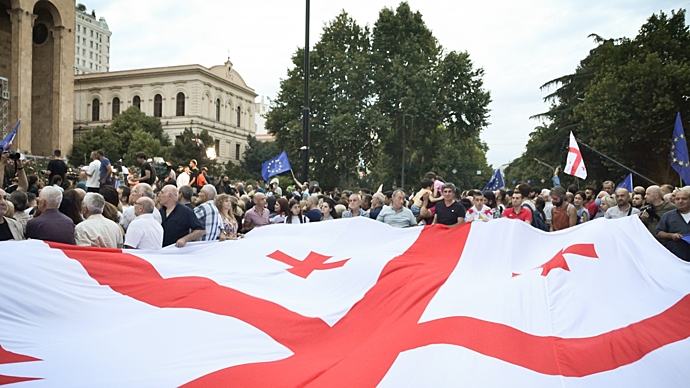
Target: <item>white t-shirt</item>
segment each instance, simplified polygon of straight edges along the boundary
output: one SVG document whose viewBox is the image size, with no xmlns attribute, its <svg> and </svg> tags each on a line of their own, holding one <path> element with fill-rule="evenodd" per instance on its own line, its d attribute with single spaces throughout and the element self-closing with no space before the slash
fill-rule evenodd
<svg viewBox="0 0 690 388">
<path fill-rule="evenodd" d="M 125 209 L 124 208 L 120 220 L 120 224 L 126 232 L 130 224 L 137 218 L 134 212 L 134 206 L 131 206 Z M 162 218 L 158 209 L 154 209 L 152 216 L 159 224 L 162 223 Z"/>
<path fill-rule="evenodd" d="M 95 160 L 91 162 L 86 170 L 87 177 L 86 184 L 87 187 L 97 188 L 100 187 L 100 166 L 101 162 L 99 160 Z"/>
<path fill-rule="evenodd" d="M 685 214 L 681 213 L 681 215 L 686 223 L 690 222 L 690 212 Z"/>
<path fill-rule="evenodd" d="M 493 213 L 492 209 L 485 205 L 483 205 L 481 209 L 477 209 L 476 206 L 471 207 L 470 209 L 466 211 L 465 222 L 470 222 L 470 220 L 475 221 L 475 220 L 488 221 L 493 219 Z"/>
<path fill-rule="evenodd" d="M 181 186 L 189 185 L 190 179 L 190 175 L 185 172 L 181 172 L 177 178 L 176 183 L 178 188 L 183 187 Z"/>
<path fill-rule="evenodd" d="M 138 249 L 161 249 L 162 247 L 164 231 L 160 223 L 154 218 L 153 214 L 141 214 L 129 224 L 125 237 L 124 245 L 127 246 Z"/>
</svg>

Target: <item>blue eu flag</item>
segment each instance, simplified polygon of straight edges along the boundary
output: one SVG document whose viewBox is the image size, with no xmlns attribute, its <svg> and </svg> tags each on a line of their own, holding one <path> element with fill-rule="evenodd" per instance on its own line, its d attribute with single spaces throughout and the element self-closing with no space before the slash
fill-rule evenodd
<svg viewBox="0 0 690 388">
<path fill-rule="evenodd" d="M 20 123 L 19 119 L 14 127 L 3 140 L 0 141 L 0 152 L 9 150 L 13 142 L 16 137 Z"/>
<path fill-rule="evenodd" d="M 628 190 L 628 192 L 632 193 L 633 191 L 633 180 L 632 173 L 630 173 L 625 179 L 616 186 L 616 189 L 620 188 L 624 188 Z"/>
<path fill-rule="evenodd" d="M 690 162 L 688 154 L 688 150 L 681 119 L 680 112 L 679 112 L 676 119 L 671 145 L 670 158 L 670 162 L 672 167 L 680 176 L 683 181 L 686 185 L 690 184 Z"/>
<path fill-rule="evenodd" d="M 262 176 L 264 181 L 268 181 L 270 177 L 281 173 L 287 171 L 291 171 L 291 166 L 289 162 L 285 150 L 281 154 L 270 159 L 262 164 Z"/>
<path fill-rule="evenodd" d="M 491 191 L 497 190 L 503 187 L 504 187 L 504 183 L 502 175 L 500 169 L 497 169 L 492 177 L 485 187 L 482 191 L 482 193 L 483 193 L 490 190 Z"/>
</svg>

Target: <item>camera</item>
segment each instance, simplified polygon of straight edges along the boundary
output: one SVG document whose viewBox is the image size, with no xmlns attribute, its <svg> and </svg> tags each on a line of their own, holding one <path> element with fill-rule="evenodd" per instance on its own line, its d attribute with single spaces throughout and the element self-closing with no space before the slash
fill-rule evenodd
<svg viewBox="0 0 690 388">
<path fill-rule="evenodd" d="M 21 155 L 20 152 L 9 151 L 9 159 L 16 160 L 14 161 L 21 159 Z"/>
<path fill-rule="evenodd" d="M 640 211 L 641 213 L 646 211 L 648 214 L 650 219 L 652 219 L 656 218 L 656 215 L 655 210 L 653 205 L 649 204 L 640 208 Z"/>
</svg>

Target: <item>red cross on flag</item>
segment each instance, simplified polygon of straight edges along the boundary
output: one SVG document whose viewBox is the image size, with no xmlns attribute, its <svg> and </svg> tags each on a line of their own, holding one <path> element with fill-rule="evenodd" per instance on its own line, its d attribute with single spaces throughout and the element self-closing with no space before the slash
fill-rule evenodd
<svg viewBox="0 0 690 388">
<path fill-rule="evenodd" d="M 452 228 L 440 225 L 423 228 L 400 229 L 359 217 L 318 223 L 265 226 L 236 241 L 192 243 L 183 248 L 170 247 L 157 251 L 84 248 L 33 241 L 0 242 L 0 386 L 16 387 L 338 387 L 472 386 L 477 387 L 686 387 L 690 377 L 686 362 L 690 349 L 690 267 L 660 246 L 637 219 L 598 220 L 549 235 L 515 220 L 501 219 L 489 223 L 475 222 Z"/>
<path fill-rule="evenodd" d="M 587 175 L 587 171 L 578 145 L 576 140 L 572 132 L 570 132 L 569 149 L 566 164 L 564 170 L 565 173 L 582 179 L 586 179 Z"/>
</svg>

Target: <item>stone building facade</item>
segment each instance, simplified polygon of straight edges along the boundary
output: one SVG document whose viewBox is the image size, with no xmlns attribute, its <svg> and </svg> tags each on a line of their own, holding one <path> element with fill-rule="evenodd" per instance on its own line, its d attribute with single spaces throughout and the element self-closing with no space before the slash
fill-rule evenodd
<svg viewBox="0 0 690 388">
<path fill-rule="evenodd" d="M 20 118 L 22 122 L 14 146 L 23 152 L 46 156 L 51 155 L 54 149 L 71 150 L 72 139 L 74 71 L 72 67 L 75 47 L 75 0 L 0 0 L 0 78 L 8 78 L 10 93 L 9 107 L 11 126 Z"/>
<path fill-rule="evenodd" d="M 74 68 L 75 74 L 87 74 L 97 72 L 105 72 L 109 71 L 110 65 L 110 41 L 112 34 L 108 26 L 104 17 L 96 18 L 95 11 L 91 13 L 84 11 L 76 10 L 76 17 L 75 66 Z"/>
<path fill-rule="evenodd" d="M 147 115 L 160 118 L 164 130 L 173 141 L 187 128 L 191 128 L 193 132 L 198 133 L 205 129 L 215 139 L 215 144 L 206 147 L 214 146 L 218 161 L 224 163 L 230 160 L 239 163 L 247 146 L 247 135 L 255 133 L 254 114 L 256 93 L 232 67 L 232 63 L 228 61 L 223 65 L 208 68 L 198 65 L 190 65 L 97 73 L 75 76 L 74 91 L 75 98 L 73 127 L 75 138 L 96 127 L 108 126 L 116 115 L 132 106 L 136 106 Z"/>
</svg>

